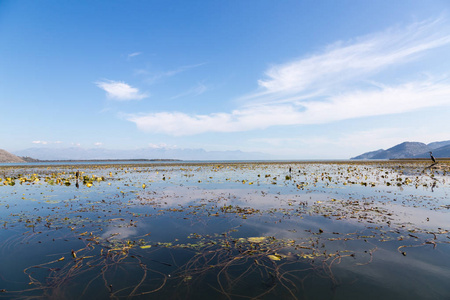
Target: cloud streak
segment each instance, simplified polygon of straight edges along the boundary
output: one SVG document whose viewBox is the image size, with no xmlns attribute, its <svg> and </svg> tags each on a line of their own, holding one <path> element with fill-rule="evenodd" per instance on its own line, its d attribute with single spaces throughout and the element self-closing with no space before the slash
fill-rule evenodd
<svg viewBox="0 0 450 300">
<path fill-rule="evenodd" d="M 142 52 L 134 52 L 127 55 L 127 56 L 130 60 L 130 58 L 138 56 L 142 54 Z"/>
<path fill-rule="evenodd" d="M 198 96 L 202 94 L 208 90 L 207 86 L 206 86 L 202 83 L 200 83 L 195 86 L 184 92 L 176 95 L 170 98 L 170 99 L 174 100 L 173 99 L 181 98 L 189 96 L 194 96 L 192 97 Z"/>
<path fill-rule="evenodd" d="M 147 93 L 141 93 L 138 89 L 131 86 L 123 82 L 108 80 L 100 81 L 95 83 L 99 88 L 103 89 L 106 93 L 108 98 L 115 100 L 122 101 L 136 100 L 140 100 L 148 97 Z"/>
<path fill-rule="evenodd" d="M 209 132 L 236 132 L 263 129 L 273 126 L 319 124 L 349 119 L 409 112 L 428 107 L 450 106 L 450 84 L 448 80 L 438 80 L 431 78 L 421 81 L 405 81 L 401 84 L 390 84 L 376 83 L 367 88 L 367 83 L 373 75 L 392 66 L 413 61 L 425 55 L 430 50 L 450 44 L 450 29 L 441 19 L 436 21 L 415 23 L 404 29 L 391 29 L 384 32 L 356 39 L 346 43 L 340 42 L 330 46 L 320 53 L 315 54 L 280 65 L 271 66 L 265 73 L 265 78 L 258 81 L 259 89 L 254 93 L 241 98 L 245 105 L 230 112 L 223 112 L 200 115 L 188 114 L 181 112 L 165 112 L 127 115 L 126 119 L 135 123 L 140 130 L 168 134 L 177 136 L 199 134 Z M 365 87 L 355 87 L 364 82 Z"/>
<path fill-rule="evenodd" d="M 347 43 L 339 42 L 328 47 L 324 52 L 280 65 L 273 66 L 265 72 L 266 78 L 257 81 L 261 90 L 248 98 L 257 98 L 261 101 L 265 100 L 264 96 L 271 96 L 275 99 L 280 98 L 284 99 L 286 95 L 308 93 L 322 94 L 326 95 L 340 85 L 367 77 L 391 66 L 405 63 L 418 58 L 427 51 L 450 43 L 450 34 L 437 34 L 433 32 L 444 22 L 440 21 L 415 23 L 404 29 L 391 29 L 384 32 L 363 37 Z"/>
<path fill-rule="evenodd" d="M 31 142 L 34 144 L 40 144 L 44 145 L 51 144 L 61 144 L 64 142 L 60 141 L 44 141 L 36 140 Z"/>
<path fill-rule="evenodd" d="M 154 83 L 154 82 L 164 78 L 172 77 L 176 75 L 184 72 L 188 70 L 193 69 L 204 65 L 207 63 L 198 63 L 200 64 L 187 65 L 179 67 L 175 69 L 163 72 L 161 72 L 150 77 L 145 80 L 149 83 Z M 139 70 L 138 69 L 137 74 L 142 74 L 147 75 L 149 72 L 145 70 Z"/>
<path fill-rule="evenodd" d="M 135 123 L 140 130 L 151 132 L 164 133 L 176 136 L 191 135 L 209 132 L 236 132 L 267 128 L 272 126 L 293 125 L 320 124 L 348 119 L 408 112 L 427 107 L 440 106 L 450 106 L 450 84 L 439 84 L 432 82 L 416 82 L 398 86 L 389 87 L 376 91 L 359 91 L 331 97 L 326 101 L 317 102 L 313 101 L 299 104 L 259 105 L 236 110 L 229 113 L 216 113 L 205 115 L 190 115 L 179 112 L 166 112 L 147 114 L 127 115 L 126 119 Z"/>
</svg>

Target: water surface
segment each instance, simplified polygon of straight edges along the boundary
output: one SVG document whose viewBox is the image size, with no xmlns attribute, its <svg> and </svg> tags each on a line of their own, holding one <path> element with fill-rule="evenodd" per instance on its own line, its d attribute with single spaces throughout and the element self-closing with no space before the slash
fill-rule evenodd
<svg viewBox="0 0 450 300">
<path fill-rule="evenodd" d="M 431 168 L 424 162 L 394 162 L 212 163 L 173 163 L 167 164 L 130 164 L 6 166 L 0 167 L 0 226 L 0 298 L 107 299 L 131 298 L 198 299 L 362 299 L 450 299 L 450 239 L 448 165 L 443 162 Z"/>
</svg>

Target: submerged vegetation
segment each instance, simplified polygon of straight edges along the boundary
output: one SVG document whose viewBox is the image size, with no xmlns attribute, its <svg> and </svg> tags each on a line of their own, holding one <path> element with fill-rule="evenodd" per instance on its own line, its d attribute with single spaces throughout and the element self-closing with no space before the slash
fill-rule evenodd
<svg viewBox="0 0 450 300">
<path fill-rule="evenodd" d="M 99 299 L 144 298 L 150 294 L 156 297 L 175 299 L 183 298 L 264 299 L 276 298 L 297 299 L 357 299 L 370 289 L 367 299 L 377 299 L 385 296 L 408 299 L 415 295 L 421 298 L 442 299 L 450 297 L 446 282 L 450 279 L 449 162 L 441 162 L 431 165 L 422 161 L 380 162 L 268 163 L 88 165 L 16 167 L 8 166 L 0 167 L 1 258 L 0 297 L 25 299 L 48 298 L 77 299 L 87 297 Z M 410 286 L 412 280 L 422 284 Z"/>
</svg>

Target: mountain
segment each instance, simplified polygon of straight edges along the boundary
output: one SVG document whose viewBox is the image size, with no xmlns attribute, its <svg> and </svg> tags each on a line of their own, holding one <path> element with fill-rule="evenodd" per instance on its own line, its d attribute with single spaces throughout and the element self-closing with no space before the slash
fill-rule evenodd
<svg viewBox="0 0 450 300">
<path fill-rule="evenodd" d="M 84 160 L 107 159 L 170 159 L 193 160 L 258 160 L 271 159 L 268 155 L 256 152 L 228 151 L 207 151 L 203 149 L 194 149 L 162 148 L 145 148 L 133 150 L 113 150 L 102 148 L 97 148 L 87 149 L 79 147 L 63 148 L 30 148 L 15 152 L 16 155 L 32 157 L 41 160 Z"/>
<path fill-rule="evenodd" d="M 439 142 L 433 142 L 428 144 L 428 148 L 429 146 L 431 151 L 432 151 L 439 148 L 449 145 L 450 145 L 450 141 L 441 141 Z"/>
<path fill-rule="evenodd" d="M 387 150 L 381 149 L 373 151 L 370 152 L 367 152 L 356 157 L 350 158 L 353 159 L 373 159 L 373 157 L 380 154 L 385 152 Z"/>
<path fill-rule="evenodd" d="M 413 157 L 429 151 L 429 147 L 426 144 L 418 142 L 404 142 L 399 144 L 384 151 L 372 157 L 372 159 L 381 159 L 400 158 L 404 158 Z"/>
<path fill-rule="evenodd" d="M 2 149 L 0 149 L 0 163 L 18 163 L 25 162 L 24 160 Z"/>
<path fill-rule="evenodd" d="M 437 158 L 442 157 L 446 157 L 446 158 L 450 157 L 450 144 L 436 149 L 433 149 L 433 155 Z M 429 153 L 425 153 L 425 157 L 429 157 Z M 420 156 L 418 157 L 422 157 L 424 156 Z"/>
<path fill-rule="evenodd" d="M 433 155 L 437 158 L 442 157 L 450 157 L 450 141 L 441 141 L 439 142 L 434 142 L 426 144 L 419 142 L 404 142 L 386 150 L 381 149 L 376 151 L 368 152 L 352 158 L 350 159 L 387 159 L 410 158 L 429 158 L 429 151 L 433 151 Z"/>
</svg>

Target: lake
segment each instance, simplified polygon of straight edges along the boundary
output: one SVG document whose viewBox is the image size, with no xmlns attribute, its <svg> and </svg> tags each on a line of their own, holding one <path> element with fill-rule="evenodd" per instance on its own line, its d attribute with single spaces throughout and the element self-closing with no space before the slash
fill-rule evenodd
<svg viewBox="0 0 450 300">
<path fill-rule="evenodd" d="M 13 299 L 146 299 L 151 297 L 161 299 L 450 299 L 450 208 L 449 185 L 450 163 L 441 162 L 433 166 L 424 161 L 339 162 L 182 162 L 160 163 L 6 165 L 0 166 L 0 298 Z"/>
</svg>

